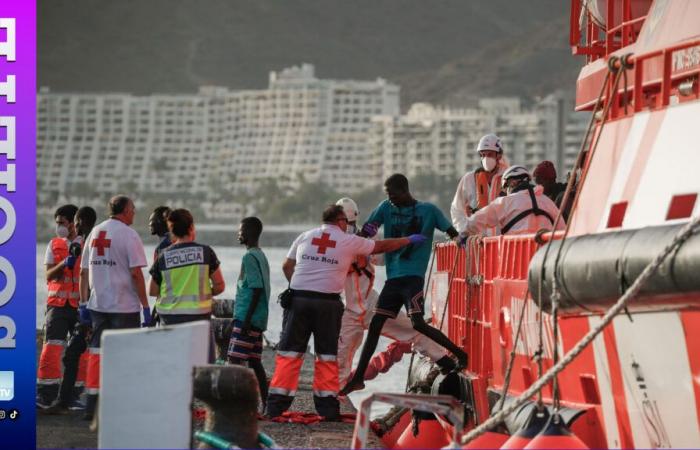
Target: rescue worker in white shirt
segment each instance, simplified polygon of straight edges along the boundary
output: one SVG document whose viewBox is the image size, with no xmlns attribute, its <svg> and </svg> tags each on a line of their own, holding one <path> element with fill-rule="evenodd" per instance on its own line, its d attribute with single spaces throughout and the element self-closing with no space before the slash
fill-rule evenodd
<svg viewBox="0 0 700 450">
<path fill-rule="evenodd" d="M 102 332 L 107 329 L 138 328 L 141 323 L 140 319 L 142 310 L 145 324 L 150 323 L 150 311 L 142 268 L 147 265 L 143 244 L 137 232 L 129 226 L 133 223 L 136 211 L 133 201 L 126 196 L 118 195 L 109 200 L 109 207 L 110 218 L 94 227 L 84 246 L 81 263 L 80 290 L 80 311 L 81 321 L 85 321 L 90 316 L 93 333 L 89 345 L 88 368 L 86 384 L 87 401 L 84 419 L 91 420 L 94 414 L 99 389 L 100 357 L 100 347 Z"/>
<path fill-rule="evenodd" d="M 374 255 L 370 256 L 360 256 L 352 263 L 345 282 L 344 294 L 345 304 L 338 347 L 339 380 L 341 385 L 345 385 L 349 377 L 354 356 L 362 342 L 365 330 L 369 327 L 378 298 L 378 292 L 374 289 L 375 271 L 375 265 L 384 265 L 383 255 Z M 456 365 L 453 359 L 448 356 L 447 350 L 414 329 L 410 320 L 405 312 L 401 311 L 395 319 L 387 320 L 381 332 L 383 336 L 396 341 L 407 342 L 413 344 L 418 352 L 428 357 L 442 368 L 448 371 L 454 369 Z M 356 227 L 359 214 L 358 205 L 351 198 L 341 198 L 336 204 L 342 206 L 348 220 L 347 233 L 352 234 L 358 231 Z"/>
<path fill-rule="evenodd" d="M 67 337 L 78 321 L 78 308 L 79 292 L 78 286 L 80 269 L 79 261 L 81 240 L 76 232 L 74 217 L 79 208 L 69 203 L 58 208 L 54 214 L 56 236 L 50 242 L 46 250 L 44 261 L 48 291 L 47 306 L 45 317 L 45 338 L 39 362 L 37 377 L 37 407 L 43 409 L 48 408 L 57 398 L 62 377 L 61 359 L 63 355 Z M 80 353 L 64 363 L 77 366 Z"/>
<path fill-rule="evenodd" d="M 501 189 L 501 177 L 509 164 L 503 153 L 503 148 L 500 138 L 494 134 L 487 134 L 481 138 L 476 149 L 481 159 L 481 167 L 466 173 L 460 180 L 450 208 L 451 219 L 456 230 L 460 233 L 464 231 L 467 218 L 490 203 L 499 196 Z"/>
<path fill-rule="evenodd" d="M 323 225 L 301 234 L 292 245 L 283 266 L 283 271 L 290 284 L 291 305 L 286 305 L 284 327 L 277 349 L 275 369 L 269 388 L 266 412 L 269 417 L 278 417 L 291 406 L 298 386 L 298 378 L 309 339 L 313 334 L 315 346 L 315 362 L 313 388 L 315 407 L 319 415 L 330 421 L 339 420 L 340 415 L 338 398 L 339 384 L 337 353 L 343 306 L 340 297 L 350 265 L 356 257 L 396 250 L 410 244 L 419 244 L 425 241 L 425 235 L 415 234 L 407 237 L 374 241 L 347 233 L 348 219 L 340 205 L 330 205 L 322 214 Z"/>
<path fill-rule="evenodd" d="M 531 176 L 525 167 L 517 165 L 509 168 L 503 175 L 502 186 L 507 195 L 498 198 L 484 208 L 478 211 L 467 219 L 462 236 L 479 234 L 492 227 L 498 227 L 501 234 L 520 234 L 533 233 L 541 229 L 552 229 L 559 211 L 554 202 L 545 195 L 541 186 L 534 188 L 530 182 Z M 556 230 L 565 228 L 563 217 L 557 225 Z"/>
</svg>

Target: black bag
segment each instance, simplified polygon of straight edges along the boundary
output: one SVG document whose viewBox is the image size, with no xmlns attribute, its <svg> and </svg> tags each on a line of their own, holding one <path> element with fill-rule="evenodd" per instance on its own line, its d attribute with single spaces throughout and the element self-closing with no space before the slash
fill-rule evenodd
<svg viewBox="0 0 700 450">
<path fill-rule="evenodd" d="M 291 307 L 293 294 L 293 290 L 289 287 L 287 289 L 282 292 L 278 295 L 278 302 L 283 309 L 287 309 Z"/>
</svg>

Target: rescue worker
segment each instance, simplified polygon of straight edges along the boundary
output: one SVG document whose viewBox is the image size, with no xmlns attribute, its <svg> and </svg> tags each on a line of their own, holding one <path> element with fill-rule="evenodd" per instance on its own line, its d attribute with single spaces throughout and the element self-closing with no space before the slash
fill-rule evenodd
<svg viewBox="0 0 700 450">
<path fill-rule="evenodd" d="M 557 199 L 566 189 L 566 185 L 556 181 L 557 177 L 556 169 L 551 161 L 545 160 L 537 165 L 533 172 L 533 177 L 536 185 L 542 186 L 544 195 L 545 195 L 555 202 L 556 206 L 559 207 L 560 205 L 556 203 Z"/>
<path fill-rule="evenodd" d="M 125 196 L 119 195 L 110 199 L 108 206 L 110 217 L 93 228 L 84 246 L 82 254 L 80 282 L 81 320 L 87 319 L 88 313 L 91 319 L 92 334 L 89 346 L 88 367 L 86 384 L 87 400 L 84 419 L 92 421 L 99 392 L 100 354 L 101 337 L 104 330 L 111 329 L 138 328 L 141 323 L 140 318 L 142 310 L 145 324 L 150 322 L 150 311 L 142 269 L 147 265 L 143 244 L 137 232 L 130 227 L 133 222 L 136 211 L 133 201 Z"/>
<path fill-rule="evenodd" d="M 453 225 L 458 232 L 464 231 L 467 218 L 480 209 L 484 207 L 498 197 L 501 191 L 501 177 L 509 164 L 503 153 L 503 148 L 500 138 L 494 134 L 486 134 L 480 140 L 476 149 L 481 159 L 481 167 L 466 173 L 460 180 L 454 197 L 452 201 L 450 211 Z"/>
<path fill-rule="evenodd" d="M 149 230 L 152 235 L 158 236 L 160 240 L 154 251 L 154 263 L 160 252 L 172 244 L 172 240 L 169 233 L 166 219 L 171 210 L 168 206 L 158 206 L 153 211 L 149 217 Z"/>
<path fill-rule="evenodd" d="M 225 285 L 218 258 L 211 247 L 195 242 L 196 232 L 192 215 L 187 209 L 175 209 L 168 214 L 167 223 L 173 242 L 159 254 L 158 258 L 150 270 L 151 278 L 149 286 L 149 295 L 158 297 L 155 306 L 164 325 L 170 325 L 202 320 L 210 321 L 212 308 L 212 297 L 224 291 Z M 215 362 L 213 340 L 209 344 L 209 363 Z"/>
<path fill-rule="evenodd" d="M 259 246 L 259 239 L 263 229 L 263 223 L 256 217 L 245 217 L 240 224 L 238 234 L 238 240 L 240 244 L 245 245 L 247 251 L 242 260 L 237 285 L 234 307 L 232 335 L 230 341 L 228 353 L 228 359 L 232 364 L 247 365 L 254 371 L 258 382 L 260 397 L 264 408 L 268 392 L 268 386 L 266 373 L 261 361 L 263 345 L 263 332 L 267 329 L 270 292 L 270 273 L 268 260 Z"/>
<path fill-rule="evenodd" d="M 385 181 L 384 186 L 388 199 L 383 201 L 370 215 L 362 230 L 364 235 L 375 236 L 379 226 L 383 226 L 385 238 L 400 237 L 415 233 L 419 233 L 428 239 L 424 245 L 414 245 L 403 250 L 387 253 L 386 258 L 387 280 L 380 294 L 355 374 L 342 390 L 340 394 L 345 395 L 353 391 L 364 388 L 363 378 L 370 360 L 376 348 L 379 336 L 387 319 L 395 319 L 399 311 L 405 306 L 413 327 L 418 332 L 450 351 L 458 360 L 457 367 L 466 367 L 468 355 L 439 330 L 427 324 L 424 319 L 424 307 L 423 284 L 432 248 L 433 233 L 436 228 L 446 233 L 453 239 L 458 238 L 458 233 L 439 209 L 433 204 L 416 200 L 412 197 L 406 177 L 401 174 L 393 174 Z"/>
<path fill-rule="evenodd" d="M 291 304 L 284 310 L 286 318 L 277 351 L 275 369 L 270 385 L 266 411 L 269 417 L 278 417 L 291 406 L 297 389 L 299 375 L 309 339 L 313 334 L 315 346 L 315 362 L 313 388 L 314 403 L 318 414 L 331 421 L 339 420 L 339 403 L 337 397 L 339 388 L 337 354 L 343 307 L 340 297 L 349 268 L 356 257 L 397 250 L 410 244 L 421 244 L 426 238 L 419 234 L 393 239 L 375 241 L 347 233 L 348 219 L 341 206 L 332 204 L 324 210 L 322 217 L 323 225 L 303 233 L 294 240 L 282 268 L 286 278 L 290 283 Z"/>
<path fill-rule="evenodd" d="M 87 368 L 87 361 L 88 357 L 87 346 L 89 330 L 89 325 L 77 320 L 70 332 L 70 337 L 64 352 L 63 359 L 64 370 L 60 385 L 58 397 L 52 406 L 42 411 L 46 414 L 61 414 L 68 410 L 80 411 L 84 409 L 84 404 L 79 400 L 84 390 Z M 87 206 L 79 208 L 75 215 L 74 222 L 77 236 L 73 243 L 84 242 L 95 224 L 97 216 L 93 208 Z M 74 245 L 74 252 L 79 253 L 78 249 Z M 79 271 L 79 259 L 76 263 Z M 78 319 L 78 313 L 75 318 Z"/>
<path fill-rule="evenodd" d="M 345 304 L 345 310 L 343 314 L 338 349 L 339 380 L 342 386 L 348 381 L 354 356 L 361 343 L 367 329 L 373 316 L 379 293 L 374 289 L 375 271 L 375 265 L 384 265 L 383 255 L 373 255 L 371 256 L 360 256 L 352 263 L 346 278 L 344 290 Z M 409 344 L 395 347 L 397 351 L 403 353 L 402 349 L 410 350 L 413 344 L 418 352 L 428 357 L 446 370 L 452 370 L 455 366 L 454 361 L 448 356 L 445 349 L 414 329 L 407 315 L 400 311 L 396 318 L 388 320 L 382 330 L 382 335 L 390 339 Z M 355 235 L 359 211 L 355 201 L 347 197 L 339 200 L 336 204 L 342 206 L 348 220 L 347 233 Z M 393 361 L 392 357 L 384 359 Z"/>
<path fill-rule="evenodd" d="M 530 182 L 530 175 L 525 167 L 517 165 L 511 167 L 504 173 L 502 186 L 507 195 L 498 198 L 486 207 L 478 211 L 467 219 L 464 236 L 482 233 L 490 227 L 499 227 L 501 234 L 518 234 L 533 233 L 541 229 L 552 229 L 559 211 L 554 202 L 544 195 L 541 187 L 534 188 Z M 565 228 L 564 220 L 560 220 L 556 228 L 557 230 Z"/>
<path fill-rule="evenodd" d="M 74 217 L 78 209 L 76 205 L 68 204 L 60 207 L 54 213 L 56 237 L 52 238 L 47 247 L 44 259 L 45 270 L 48 292 L 45 320 L 45 338 L 40 357 L 37 376 L 37 393 L 36 404 L 38 408 L 44 409 L 50 407 L 57 398 L 62 377 L 61 361 L 67 341 L 67 337 L 78 321 L 78 312 L 80 264 L 80 247 L 81 239 L 76 232 Z M 80 353 L 69 352 L 63 364 L 77 367 Z"/>
</svg>

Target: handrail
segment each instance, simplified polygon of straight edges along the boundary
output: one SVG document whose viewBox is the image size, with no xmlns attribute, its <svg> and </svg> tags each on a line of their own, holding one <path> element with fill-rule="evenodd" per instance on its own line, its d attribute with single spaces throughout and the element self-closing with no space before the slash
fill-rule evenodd
<svg viewBox="0 0 700 450">
<path fill-rule="evenodd" d="M 464 406 L 455 398 L 448 395 L 426 395 L 383 393 L 374 393 L 363 400 L 356 418 L 351 448 L 356 449 L 367 448 L 367 442 L 370 420 L 371 404 L 376 401 L 382 402 L 410 409 L 438 414 L 447 418 L 453 425 L 452 445 L 456 443 L 464 427 Z"/>
<path fill-rule="evenodd" d="M 638 35 L 634 30 L 637 25 L 643 23 L 646 19 L 646 15 L 631 19 L 632 11 L 631 0 L 622 0 L 621 4 L 613 0 L 607 0 L 605 11 L 607 24 L 615 24 L 615 5 L 621 5 L 622 20 L 617 24 L 606 29 L 597 25 L 593 19 L 591 13 L 583 8 L 585 4 L 584 0 L 571 0 L 570 29 L 569 40 L 573 55 L 585 55 L 588 63 L 609 55 L 615 51 L 635 43 Z M 581 29 L 584 24 L 579 21 L 582 16 L 586 18 L 584 30 Z"/>
<path fill-rule="evenodd" d="M 608 61 L 614 70 L 619 70 L 622 65 L 622 59 L 625 58 L 625 68 L 631 81 L 630 85 L 622 84 L 614 91 L 608 86 L 606 93 L 603 98 L 607 101 L 610 96 L 617 96 L 613 101 L 608 119 L 623 117 L 648 109 L 664 108 L 670 104 L 672 95 L 677 95 L 678 102 L 692 100 L 700 98 L 700 37 L 659 49 L 652 50 L 636 55 L 629 54 L 622 57 L 611 56 Z M 594 103 L 592 98 L 577 105 L 577 109 L 587 109 Z M 690 83 L 687 88 L 681 91 L 679 85 L 686 82 Z M 625 102 L 633 107 L 625 108 Z M 685 50 L 687 54 L 678 55 Z"/>
</svg>

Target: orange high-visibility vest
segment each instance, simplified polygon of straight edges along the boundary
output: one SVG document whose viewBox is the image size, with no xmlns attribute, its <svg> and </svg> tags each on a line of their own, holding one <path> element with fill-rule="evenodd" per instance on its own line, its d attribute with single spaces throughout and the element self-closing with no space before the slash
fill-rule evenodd
<svg viewBox="0 0 700 450">
<path fill-rule="evenodd" d="M 57 279 L 47 281 L 48 293 L 47 305 L 54 306 L 60 307 L 64 306 L 67 299 L 72 307 L 77 308 L 79 300 L 80 257 L 78 257 L 73 269 L 64 268 L 61 277 Z M 56 237 L 52 239 L 50 244 L 54 262 L 59 263 L 69 256 L 69 248 L 66 239 Z"/>
<path fill-rule="evenodd" d="M 489 185 L 489 173 L 482 170 L 477 170 L 474 176 L 476 188 L 476 211 L 486 206 L 499 195 L 500 191 L 501 175 L 494 175 Z"/>
</svg>

